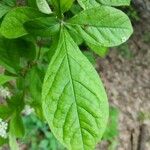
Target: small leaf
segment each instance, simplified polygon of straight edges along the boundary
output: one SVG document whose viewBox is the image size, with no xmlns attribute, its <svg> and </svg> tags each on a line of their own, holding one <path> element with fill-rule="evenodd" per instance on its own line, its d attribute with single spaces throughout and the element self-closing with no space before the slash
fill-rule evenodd
<svg viewBox="0 0 150 150">
<path fill-rule="evenodd" d="M 72 35 L 72 32 L 75 31 L 77 32 L 77 30 L 80 34 L 79 35 L 76 33 L 76 36 L 73 36 L 72 36 L 75 41 L 77 44 L 79 39 L 83 39 L 82 37 L 84 37 L 84 39 L 85 42 L 90 49 L 91 50 L 93 51 L 101 57 L 105 57 L 108 51 L 108 48 L 101 46 L 101 44 L 94 39 L 85 32 L 80 26 L 75 26 L 77 27 L 73 28 L 69 26 L 66 27 L 73 30 L 68 30 L 70 31 L 68 32 Z M 76 40 L 77 36 L 76 38 L 77 35 L 78 37 L 78 40 Z M 78 44 L 80 44 L 84 41 L 82 40 L 81 43 Z"/>
<path fill-rule="evenodd" d="M 9 145 L 11 150 L 19 150 L 19 146 L 16 140 L 16 139 L 15 135 L 12 134 L 10 130 L 9 137 Z"/>
<path fill-rule="evenodd" d="M 111 141 L 116 137 L 118 136 L 119 130 L 118 132 L 119 117 L 119 113 L 118 109 L 117 109 L 113 107 L 110 108 L 110 112 L 109 121 L 107 127 L 103 136 L 103 140 L 107 140 Z"/>
<path fill-rule="evenodd" d="M 52 6 L 53 4 L 55 8 L 59 15 L 63 15 L 61 14 L 67 11 L 71 8 L 72 5 L 74 0 L 51 0 L 52 4 Z"/>
<path fill-rule="evenodd" d="M 130 1 L 132 0 L 96 0 L 102 4 L 110 6 L 118 6 L 125 5 L 123 6 L 127 5 L 130 5 Z"/>
<path fill-rule="evenodd" d="M 52 37 L 51 42 L 52 40 L 51 45 L 48 52 L 46 53 L 48 61 L 49 62 L 50 62 L 52 58 L 56 51 L 58 43 L 59 35 L 60 34 L 56 34 L 56 35 Z"/>
<path fill-rule="evenodd" d="M 8 142 L 8 140 L 0 137 L 0 146 L 2 146 Z"/>
<path fill-rule="evenodd" d="M 30 7 L 38 9 L 36 0 L 27 0 L 27 5 Z"/>
<path fill-rule="evenodd" d="M 49 37 L 52 35 L 56 34 L 57 33 L 58 33 L 60 27 L 60 23 L 59 23 L 58 19 L 57 19 L 54 17 L 44 17 L 42 18 L 37 18 L 29 21 L 24 24 L 25 28 L 28 32 L 29 33 L 36 36 Z"/>
<path fill-rule="evenodd" d="M 99 45 L 106 47 L 110 47 L 119 45 L 124 42 L 129 38 L 133 31 L 131 23 L 128 17 L 121 11 L 117 9 L 107 6 L 98 6 L 100 7 L 96 7 L 89 9 L 85 10 L 75 16 L 68 21 L 73 27 L 79 26 L 83 28 L 78 32 L 84 37 L 82 38 L 95 43 L 99 43 Z"/>
<path fill-rule="evenodd" d="M 25 58 L 26 61 L 31 60 L 32 60 L 36 57 L 35 56 L 36 51 L 35 46 L 32 42 L 26 41 L 22 39 L 9 40 L 4 38 L 3 38 L 0 37 L 0 65 L 1 65 L 7 69 L 9 71 L 13 73 L 17 73 L 23 66 L 21 64 L 20 60 L 21 58 Z"/>
<path fill-rule="evenodd" d="M 35 66 L 36 67 L 34 67 L 30 70 L 29 71 L 26 78 L 27 81 L 26 81 L 29 87 L 30 92 L 34 100 L 38 102 L 38 98 L 41 102 L 41 91 L 43 80 L 43 76 L 42 72 L 39 68 Z M 32 85 L 31 83 L 32 81 Z"/>
<path fill-rule="evenodd" d="M 42 103 L 41 96 L 42 90 L 42 86 L 44 78 L 45 71 L 41 69 L 37 66 L 35 66 L 27 73 L 26 78 L 26 82 L 28 89 L 28 91 L 31 96 L 32 100 L 31 99 L 30 104 L 35 110 L 35 111 L 41 119 L 43 118 L 42 105 L 41 107 Z"/>
<path fill-rule="evenodd" d="M 11 116 L 12 115 L 12 111 L 11 108 L 10 108 L 6 105 L 0 105 L 0 117 L 1 119 L 5 119 Z"/>
<path fill-rule="evenodd" d="M 100 140 L 102 136 L 106 126 L 108 115 L 108 108 L 107 97 L 104 88 L 100 79 L 93 67 L 87 59 L 80 51 L 78 47 L 67 32 L 68 31 L 62 29 L 59 42 L 56 52 L 51 61 L 44 81 L 42 94 L 43 106 L 43 111 L 52 131 L 55 135 L 68 149 L 77 150 L 87 150 L 85 149 L 94 150 L 95 146 Z"/>
<path fill-rule="evenodd" d="M 7 82 L 15 79 L 14 77 L 8 76 L 1 74 L 0 75 L 0 85 L 2 85 Z"/>
<path fill-rule="evenodd" d="M 96 60 L 92 52 L 90 51 L 83 51 L 83 53 L 91 63 L 92 64 L 95 66 L 96 64 Z"/>
<path fill-rule="evenodd" d="M 94 51 L 95 53 L 101 57 L 105 57 L 108 53 L 108 48 L 100 46 L 99 44 L 95 45 L 93 43 L 89 43 L 87 42 L 85 43 L 89 46 L 90 50 Z"/>
<path fill-rule="evenodd" d="M 0 18 L 1 18 L 12 8 L 8 6 L 0 3 Z"/>
<path fill-rule="evenodd" d="M 73 15 L 77 14 L 82 11 L 82 8 L 80 7 L 81 6 L 76 3 L 73 3 L 72 8 L 71 6 L 70 10 Z"/>
<path fill-rule="evenodd" d="M 10 107 L 12 112 L 16 112 L 16 110 L 19 114 L 21 112 L 24 107 L 24 100 L 23 93 L 22 92 L 18 92 L 10 98 L 7 102 L 9 109 Z"/>
<path fill-rule="evenodd" d="M 37 5 L 40 11 L 46 14 L 51 14 L 52 12 L 49 6 L 47 1 L 45 0 L 36 0 Z"/>
<path fill-rule="evenodd" d="M 12 116 L 10 122 L 9 126 L 10 124 L 10 130 L 11 134 L 18 138 L 20 138 L 24 136 L 25 132 L 25 131 L 22 119 L 20 113 L 16 111 Z"/>
<path fill-rule="evenodd" d="M 25 22 L 30 20 L 31 19 L 41 17 L 45 15 L 36 10 L 32 8 L 28 7 L 19 7 L 14 9 L 13 9 L 7 14 L 2 22 L 0 30 L 2 35 L 7 38 L 17 38 L 25 35 L 28 34 L 26 30 L 24 29 L 23 25 Z"/>
<path fill-rule="evenodd" d="M 16 3 L 16 0 L 2 0 L 4 4 L 5 4 L 11 7 L 15 7 Z"/>
<path fill-rule="evenodd" d="M 77 45 L 78 45 L 82 44 L 84 40 L 83 39 L 81 35 L 77 32 L 77 26 L 76 29 L 71 26 L 67 26 L 68 30 L 69 33 Z"/>
<path fill-rule="evenodd" d="M 84 9 L 91 8 L 99 5 L 98 2 L 97 2 L 94 0 L 77 0 L 80 6 Z"/>
</svg>

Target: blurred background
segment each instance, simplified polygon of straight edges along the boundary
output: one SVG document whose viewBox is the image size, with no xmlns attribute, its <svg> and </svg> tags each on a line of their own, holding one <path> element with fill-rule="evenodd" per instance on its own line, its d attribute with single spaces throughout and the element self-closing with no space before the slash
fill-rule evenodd
<svg viewBox="0 0 150 150">
<path fill-rule="evenodd" d="M 130 7 L 122 7 L 121 9 L 126 13 L 127 13 L 131 20 L 134 28 L 134 33 L 128 42 L 118 47 L 110 49 L 109 52 L 105 58 L 100 58 L 96 55 L 92 55 L 89 51 L 86 51 L 85 54 L 95 67 L 100 75 L 106 87 L 110 104 L 110 117 L 107 129 L 100 144 L 98 144 L 96 150 L 150 150 L 150 0 L 133 0 Z M 21 150 L 66 150 L 55 138 L 49 129 L 47 125 L 43 123 L 31 112 L 33 111 L 28 109 L 28 113 L 31 114 L 26 116 L 23 119 L 26 129 L 26 134 L 24 138 L 19 140 L 18 141 Z M 3 146 L 0 150 L 8 150 L 7 146 Z"/>
</svg>

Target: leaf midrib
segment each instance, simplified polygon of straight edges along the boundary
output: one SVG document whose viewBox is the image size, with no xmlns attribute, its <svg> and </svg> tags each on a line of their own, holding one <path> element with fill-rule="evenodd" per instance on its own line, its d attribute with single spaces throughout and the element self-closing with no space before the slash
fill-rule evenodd
<svg viewBox="0 0 150 150">
<path fill-rule="evenodd" d="M 80 128 L 80 132 L 82 141 L 82 144 L 83 150 L 85 150 L 83 142 L 83 137 L 81 129 L 81 123 L 80 122 L 78 108 L 77 103 L 76 99 L 77 100 L 75 92 L 75 88 L 73 82 L 72 73 L 70 64 L 69 55 L 67 49 L 66 41 L 68 40 L 65 39 L 66 37 L 64 32 L 64 42 L 65 40 L 64 44 L 65 46 L 66 56 L 68 65 L 70 80 L 70 82 L 72 86 L 71 85 L 72 88 L 74 99 L 76 107 L 76 111 L 77 115 Z"/>
</svg>

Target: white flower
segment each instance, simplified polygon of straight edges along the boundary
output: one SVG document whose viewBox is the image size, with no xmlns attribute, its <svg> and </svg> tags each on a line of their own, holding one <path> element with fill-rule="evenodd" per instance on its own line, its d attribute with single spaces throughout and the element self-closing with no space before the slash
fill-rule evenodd
<svg viewBox="0 0 150 150">
<path fill-rule="evenodd" d="M 30 105 L 25 105 L 23 112 L 25 115 L 29 115 L 34 112 L 34 109 L 29 106 Z"/>
<path fill-rule="evenodd" d="M 4 122 L 0 117 L 0 137 L 5 138 L 7 138 L 7 133 L 8 123 Z"/>
<path fill-rule="evenodd" d="M 11 94 L 8 88 L 6 87 L 7 88 L 1 87 L 0 88 L 0 96 L 4 98 L 10 98 L 11 96 Z"/>
</svg>

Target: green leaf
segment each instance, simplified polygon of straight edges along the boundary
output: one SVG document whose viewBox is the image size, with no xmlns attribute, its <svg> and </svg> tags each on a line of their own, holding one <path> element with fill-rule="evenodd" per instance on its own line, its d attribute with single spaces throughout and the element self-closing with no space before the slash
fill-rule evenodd
<svg viewBox="0 0 150 150">
<path fill-rule="evenodd" d="M 70 9 L 71 13 L 74 15 L 82 11 L 82 9 L 78 3 L 73 3 L 72 7 Z"/>
<path fill-rule="evenodd" d="M 131 23 L 128 17 L 121 11 L 117 9 L 107 6 L 98 6 L 100 7 L 96 7 L 89 9 L 85 10 L 75 16 L 68 21 L 68 23 L 75 27 L 78 26 L 82 27 L 82 29 L 78 28 L 78 29 L 80 29 L 79 33 L 84 37 L 82 38 L 87 40 L 86 41 L 93 43 L 95 46 L 97 42 L 100 46 L 109 47 L 110 47 L 119 45 L 124 42 L 129 38 L 133 31 Z"/>
<path fill-rule="evenodd" d="M 71 26 L 67 26 L 68 30 L 69 33 L 77 45 L 78 45 L 82 44 L 84 40 L 83 39 L 81 35 L 77 32 L 77 26 L 76 29 Z"/>
<path fill-rule="evenodd" d="M 22 110 L 24 107 L 24 100 L 23 102 L 24 94 L 22 92 L 18 92 L 10 98 L 7 102 L 8 103 L 8 107 L 11 108 L 12 112 L 12 115 L 10 120 L 9 129 L 9 145 L 11 150 L 19 150 L 19 149 L 18 145 L 16 141 L 16 137 L 22 137 L 24 134 L 24 128 L 22 120 L 21 115 L 20 115 Z"/>
<path fill-rule="evenodd" d="M 103 140 L 107 140 L 111 141 L 116 137 L 118 136 L 119 130 L 118 132 L 119 117 L 119 113 L 118 109 L 117 109 L 113 107 L 110 108 L 110 113 L 109 120 L 106 130 L 103 136 Z"/>
<path fill-rule="evenodd" d="M 4 4 L 5 4 L 11 7 L 15 7 L 16 3 L 16 0 L 2 0 Z"/>
<path fill-rule="evenodd" d="M 110 6 L 117 6 L 126 5 L 130 5 L 130 1 L 132 0 L 96 0 L 102 4 Z"/>
<path fill-rule="evenodd" d="M 27 5 L 30 7 L 38 9 L 37 7 L 37 3 L 36 0 L 27 0 Z"/>
<path fill-rule="evenodd" d="M 67 11 L 71 8 L 72 5 L 74 0 L 51 0 L 52 5 L 54 6 L 59 15 L 63 15 L 61 14 Z"/>
<path fill-rule="evenodd" d="M 24 24 L 25 28 L 28 32 L 29 33 L 33 35 L 45 37 L 50 37 L 50 36 L 55 34 L 58 33 L 60 26 L 60 24 L 57 18 L 56 20 L 56 17 L 44 17 L 42 18 L 37 18 L 29 21 Z"/>
<path fill-rule="evenodd" d="M 68 149 L 77 150 L 93 150 L 95 146 L 100 140 L 102 136 L 106 126 L 108 115 L 108 108 L 107 97 L 102 83 L 98 75 L 93 67 L 84 55 L 80 51 L 78 47 L 72 39 L 66 30 L 62 30 L 60 36 L 59 43 L 56 52 L 51 61 L 44 81 L 42 94 L 43 106 L 43 111 L 52 131 L 60 142 L 64 144 Z"/>
<path fill-rule="evenodd" d="M 59 34 L 57 34 L 54 36 L 53 37 L 51 40 L 51 42 L 52 40 L 51 45 L 48 52 L 46 54 L 48 61 L 49 62 L 50 62 L 53 56 L 54 55 L 57 48 L 59 36 Z"/>
<path fill-rule="evenodd" d="M 7 69 L 9 71 L 13 73 L 17 73 L 21 68 L 22 67 L 20 63 L 21 58 L 25 58 L 25 60 L 33 60 L 35 57 L 36 52 L 35 47 L 35 46 L 32 42 L 26 41 L 22 39 L 9 40 L 4 38 L 0 38 L 0 65 L 1 65 Z"/>
<path fill-rule="evenodd" d="M 7 82 L 15 79 L 14 77 L 8 76 L 1 74 L 0 75 L 0 85 L 2 85 Z"/>
<path fill-rule="evenodd" d="M 83 51 L 83 53 L 91 63 L 91 64 L 96 65 L 96 60 L 92 52 L 90 51 Z"/>
<path fill-rule="evenodd" d="M 7 102 L 8 103 L 8 107 L 12 109 L 11 110 L 12 112 L 16 112 L 17 111 L 19 113 L 23 110 L 24 106 L 24 96 L 22 92 L 18 92 L 10 98 Z"/>
<path fill-rule="evenodd" d="M 25 132 L 24 126 L 23 123 L 22 118 L 19 112 L 16 111 L 12 116 L 10 122 L 9 126 L 10 124 L 10 131 L 12 135 L 15 135 L 15 137 L 20 138 L 24 136 Z"/>
<path fill-rule="evenodd" d="M 108 53 L 108 48 L 100 46 L 97 42 L 96 46 L 95 44 L 86 42 L 87 45 L 89 46 L 90 50 L 94 51 L 95 53 L 101 57 L 105 57 Z"/>
<path fill-rule="evenodd" d="M 47 1 L 45 0 L 36 0 L 37 5 L 40 11 L 46 14 L 51 14 L 52 12 L 49 6 Z"/>
<path fill-rule="evenodd" d="M 101 57 L 105 57 L 108 52 L 108 48 L 101 46 L 101 44 L 93 39 L 91 36 L 87 35 L 85 31 L 79 26 L 77 26 L 74 28 L 70 26 L 68 26 L 66 27 L 70 30 L 68 30 L 75 42 L 75 43 L 79 44 L 83 43 L 83 38 L 81 37 L 84 37 L 84 40 L 87 45 L 90 49 L 91 50 L 95 52 L 95 53 Z M 78 32 L 81 34 L 77 34 Z M 75 34 L 73 34 L 74 32 Z"/>
<path fill-rule="evenodd" d="M 19 146 L 16 140 L 16 139 L 15 135 L 12 134 L 10 130 L 9 137 L 9 142 L 10 150 L 19 150 Z"/>
<path fill-rule="evenodd" d="M 96 6 L 100 5 L 94 0 L 77 0 L 80 6 L 84 9 L 91 8 L 95 6 Z"/>
<path fill-rule="evenodd" d="M 42 75 L 40 70 L 35 66 L 36 67 L 34 67 L 28 72 L 27 77 L 28 80 L 27 80 L 29 87 L 30 92 L 33 98 L 34 98 L 37 102 L 39 98 L 41 102 L 41 89 L 43 78 L 42 80 L 43 76 L 44 75 Z M 31 83 L 32 81 L 32 85 Z"/>
<path fill-rule="evenodd" d="M 28 91 L 31 96 L 32 100 L 31 100 L 30 104 L 35 110 L 38 115 L 41 119 L 43 118 L 42 105 L 41 107 L 42 103 L 41 96 L 42 90 L 42 86 L 44 78 L 45 71 L 37 66 L 36 66 L 32 68 L 28 73 L 26 77 L 26 83 L 28 87 Z"/>
<path fill-rule="evenodd" d="M 0 146 L 1 146 L 7 143 L 8 141 L 8 140 L 0 137 Z"/>
<path fill-rule="evenodd" d="M 77 43 L 79 46 L 82 42 L 83 44 L 83 38 L 81 37 L 84 37 L 84 40 L 88 47 L 97 54 L 101 57 L 107 56 L 106 55 L 108 51 L 108 48 L 101 46 L 102 45 L 90 36 L 88 35 L 87 34 L 80 26 L 76 26 L 74 29 L 72 26 L 69 26 L 67 25 L 68 30 L 73 39 L 74 39 L 75 43 Z M 80 34 L 77 33 L 79 32 Z"/>
<path fill-rule="evenodd" d="M 23 36 L 27 34 L 27 32 L 24 28 L 23 25 L 25 22 L 30 20 L 31 19 L 41 17 L 45 15 L 41 13 L 37 10 L 29 7 L 17 7 L 19 8 L 12 9 L 5 17 L 1 25 L 1 29 L 0 27 L 1 34 L 7 38 L 17 38 Z"/>
<path fill-rule="evenodd" d="M 0 18 L 1 18 L 12 8 L 8 6 L 0 3 Z"/>
<path fill-rule="evenodd" d="M 9 46 L 12 45 L 12 42 L 9 41 L 5 39 L 0 39 L 0 46 L 1 44 L 0 49 L 0 65 L 1 65 L 7 69 L 9 71 L 13 73 L 14 73 L 18 72 L 16 71 L 20 69 L 19 62 L 19 58 L 18 51 L 16 51 L 18 49 L 15 49 L 17 48 L 13 49 L 14 51 L 12 51 L 12 47 L 13 46 Z"/>
<path fill-rule="evenodd" d="M 118 6 L 125 5 L 123 6 L 128 5 L 130 5 L 130 1 L 132 0 L 77 0 L 80 6 L 84 9 L 90 8 L 94 6 L 98 6 L 100 4 L 111 6 Z"/>
<path fill-rule="evenodd" d="M 5 119 L 11 116 L 12 112 L 11 108 L 7 107 L 9 106 L 4 105 L 0 105 L 0 117 L 1 119 Z"/>
</svg>

